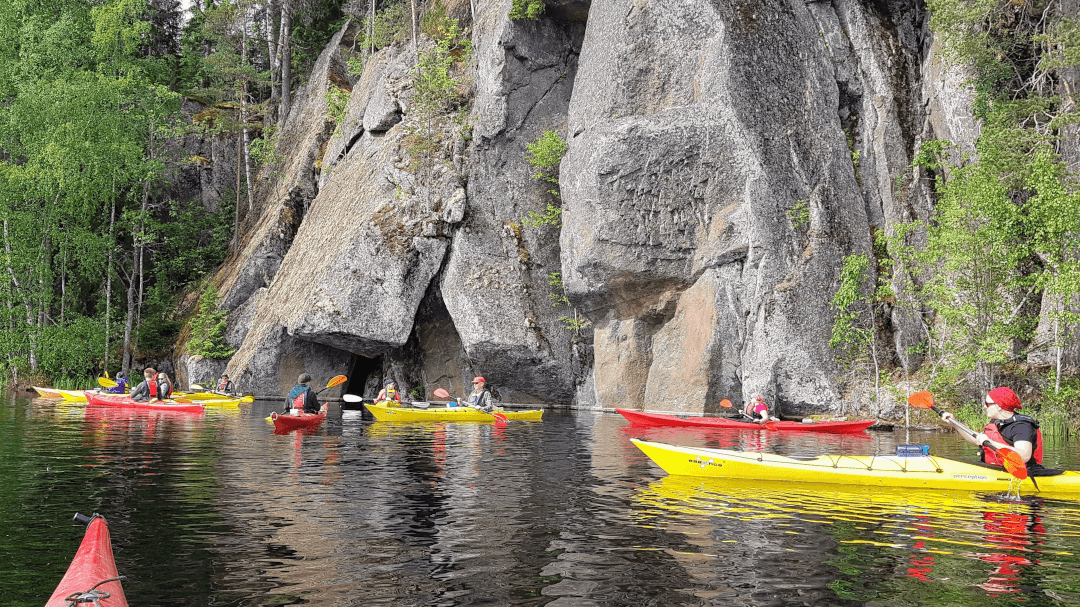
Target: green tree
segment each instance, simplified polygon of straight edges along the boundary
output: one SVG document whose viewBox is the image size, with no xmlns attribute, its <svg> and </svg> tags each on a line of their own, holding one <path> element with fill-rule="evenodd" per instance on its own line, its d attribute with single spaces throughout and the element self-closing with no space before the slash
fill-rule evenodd
<svg viewBox="0 0 1080 607">
<path fill-rule="evenodd" d="M 221 359 L 230 357 L 236 351 L 223 342 L 227 326 L 227 312 L 218 309 L 219 299 L 216 286 L 210 285 L 200 297 L 198 310 L 191 321 L 191 337 L 188 343 L 188 353 L 212 359 Z"/>
</svg>

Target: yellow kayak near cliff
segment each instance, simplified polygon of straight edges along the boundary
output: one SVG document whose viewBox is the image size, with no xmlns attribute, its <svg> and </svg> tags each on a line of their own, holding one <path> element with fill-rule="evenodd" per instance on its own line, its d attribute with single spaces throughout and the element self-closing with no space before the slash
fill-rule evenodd
<svg viewBox="0 0 1080 607">
<path fill-rule="evenodd" d="M 423 408 L 399 406 L 390 407 L 383 403 L 363 404 L 370 411 L 377 421 L 396 422 L 454 421 L 477 422 L 496 422 L 496 416 L 470 407 L 451 407 Z M 496 409 L 511 421 L 542 421 L 543 409 L 518 411 Z"/>
<path fill-rule="evenodd" d="M 1067 471 L 1051 476 L 1034 477 L 1039 489 L 1029 480 L 1020 481 L 1001 468 L 930 455 L 907 457 L 891 455 L 825 455 L 802 458 L 796 458 L 761 452 L 677 446 L 637 439 L 629 440 L 669 475 L 809 483 L 825 483 L 877 487 L 891 487 L 945 490 L 1002 492 L 1013 490 L 1018 486 L 1020 492 L 1027 494 L 1070 494 L 1080 498 L 1080 472 Z"/>
</svg>

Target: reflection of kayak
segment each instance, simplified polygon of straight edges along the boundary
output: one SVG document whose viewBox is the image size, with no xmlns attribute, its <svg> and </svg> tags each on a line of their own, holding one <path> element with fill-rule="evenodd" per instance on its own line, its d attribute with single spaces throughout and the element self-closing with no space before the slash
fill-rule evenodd
<svg viewBox="0 0 1080 607">
<path fill-rule="evenodd" d="M 684 426 L 714 428 L 760 429 L 794 431 L 811 431 L 835 433 L 851 433 L 860 432 L 874 424 L 877 420 L 835 421 L 827 421 L 808 423 L 785 421 L 768 422 L 767 424 L 739 421 L 721 417 L 680 417 L 675 415 L 651 413 L 621 409 L 615 409 L 633 424 L 644 426 Z"/>
<path fill-rule="evenodd" d="M 382 404 L 368 404 L 364 404 L 377 421 L 405 422 L 448 421 L 493 422 L 497 419 L 491 414 L 469 407 L 452 407 L 430 408 L 425 409 L 405 407 L 388 407 Z M 499 410 L 508 420 L 527 421 L 541 421 L 543 413 L 543 409 L 519 411 Z"/>
<path fill-rule="evenodd" d="M 270 417 L 275 427 L 275 432 L 287 432 L 298 428 L 311 429 L 317 428 L 325 419 L 328 409 L 328 404 L 324 403 L 317 414 L 304 413 L 296 414 L 280 414 L 276 412 L 271 413 Z"/>
<path fill-rule="evenodd" d="M 180 403 L 172 400 L 158 401 L 135 401 L 128 396 L 114 395 L 105 395 L 87 391 L 85 395 L 89 405 L 95 406 L 125 408 L 132 409 L 192 413 L 200 413 L 204 411 L 205 405 L 198 403 Z"/>
<path fill-rule="evenodd" d="M 793 458 L 768 453 L 678 446 L 632 439 L 630 440 L 668 474 L 690 476 L 815 483 L 830 483 L 882 487 L 899 487 L 970 491 L 1007 491 L 1015 479 L 1008 472 L 999 468 L 934 456 L 903 457 L 890 456 L 828 455 L 803 458 Z M 1080 493 L 1080 472 L 1068 471 L 1060 475 L 1036 477 L 1041 493 Z M 1034 484 L 1024 480 L 1019 487 L 1026 491 L 1034 491 Z"/>
<path fill-rule="evenodd" d="M 33 389 L 38 393 L 40 397 L 45 398 L 64 398 L 56 389 L 33 386 Z"/>
<path fill-rule="evenodd" d="M 97 600 L 84 596 L 85 601 L 79 601 L 80 605 L 99 605 L 103 607 L 126 607 L 128 604 L 119 580 L 115 580 L 118 576 L 113 556 L 110 535 L 107 523 L 103 517 L 95 515 L 89 522 L 83 539 L 66 573 L 46 604 L 46 607 L 67 607 L 70 603 L 64 599 L 70 596 L 89 593 L 93 591 Z"/>
</svg>

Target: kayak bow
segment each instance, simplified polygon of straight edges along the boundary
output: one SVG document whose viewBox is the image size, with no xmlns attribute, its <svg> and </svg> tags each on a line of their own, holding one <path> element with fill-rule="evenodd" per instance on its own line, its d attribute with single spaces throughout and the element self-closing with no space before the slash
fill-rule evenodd
<svg viewBox="0 0 1080 607">
<path fill-rule="evenodd" d="M 114 561 L 109 530 L 105 519 L 96 514 L 89 518 L 77 513 L 74 520 L 78 522 L 88 522 L 84 537 L 66 573 L 46 604 L 46 607 L 68 607 L 71 603 L 67 600 L 70 596 L 81 605 L 95 604 L 104 607 L 127 607 L 127 602 Z"/>
</svg>

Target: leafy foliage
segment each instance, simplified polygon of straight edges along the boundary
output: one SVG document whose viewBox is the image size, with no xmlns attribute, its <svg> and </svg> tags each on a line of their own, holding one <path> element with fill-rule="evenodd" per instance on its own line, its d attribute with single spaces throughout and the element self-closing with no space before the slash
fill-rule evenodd
<svg viewBox="0 0 1080 607">
<path fill-rule="evenodd" d="M 536 20 L 545 10 L 545 5 L 543 0 L 512 0 L 512 6 L 508 15 L 511 19 L 518 20 Z"/>
<path fill-rule="evenodd" d="M 199 300 L 199 309 L 191 321 L 191 336 L 188 346 L 188 350 L 191 354 L 213 359 L 220 359 L 229 357 L 236 351 L 223 342 L 227 326 L 227 311 L 218 310 L 219 299 L 216 287 L 211 285 L 204 291 Z"/>
<path fill-rule="evenodd" d="M 433 24 L 435 47 L 420 54 L 414 74 L 413 88 L 414 92 L 413 103 L 410 113 L 415 116 L 416 122 L 411 128 L 407 151 L 414 157 L 413 170 L 431 169 L 442 142 L 441 126 L 444 116 L 463 100 L 463 89 L 468 79 L 461 75 L 456 75 L 455 64 L 464 64 L 470 60 L 472 49 L 471 41 L 460 28 L 456 19 L 445 19 Z"/>
</svg>

